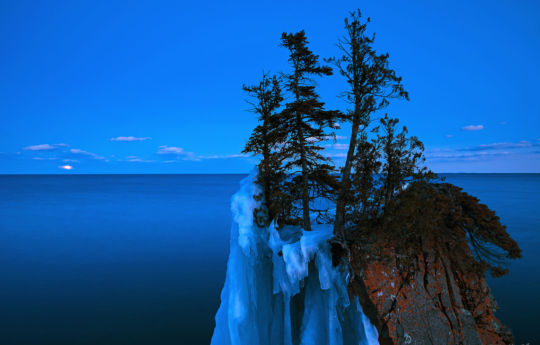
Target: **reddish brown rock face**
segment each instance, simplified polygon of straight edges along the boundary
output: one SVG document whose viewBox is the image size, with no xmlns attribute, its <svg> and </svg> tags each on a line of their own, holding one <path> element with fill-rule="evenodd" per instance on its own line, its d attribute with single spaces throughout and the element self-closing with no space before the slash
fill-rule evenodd
<svg viewBox="0 0 540 345">
<path fill-rule="evenodd" d="M 366 313 L 379 330 L 379 343 L 384 344 L 427 344 L 447 345 L 452 344 L 481 345 L 512 344 L 511 332 L 495 317 L 497 305 L 484 278 L 472 274 L 465 276 L 453 270 L 445 259 L 435 255 L 418 255 L 415 260 L 414 267 L 406 272 L 398 267 L 397 260 L 388 255 L 386 260 L 373 260 L 362 258 L 353 249 L 352 258 L 354 277 L 351 283 L 351 293 L 358 296 Z"/>
</svg>

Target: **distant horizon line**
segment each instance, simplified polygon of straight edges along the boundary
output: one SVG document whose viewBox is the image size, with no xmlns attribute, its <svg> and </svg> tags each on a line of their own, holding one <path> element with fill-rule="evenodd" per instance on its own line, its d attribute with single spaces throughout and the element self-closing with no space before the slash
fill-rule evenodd
<svg viewBox="0 0 540 345">
<path fill-rule="evenodd" d="M 242 173 L 237 173 L 0 173 L 0 176 L 78 176 L 101 175 L 120 175 L 118 176 L 132 175 L 136 176 L 137 175 L 249 175 L 249 172 Z M 475 174 L 510 175 L 531 175 L 540 174 L 540 172 L 437 172 L 434 174 Z"/>
</svg>

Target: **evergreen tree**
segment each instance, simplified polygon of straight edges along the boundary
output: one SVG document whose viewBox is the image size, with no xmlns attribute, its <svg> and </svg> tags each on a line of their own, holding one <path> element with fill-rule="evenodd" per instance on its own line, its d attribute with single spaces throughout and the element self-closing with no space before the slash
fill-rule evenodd
<svg viewBox="0 0 540 345">
<path fill-rule="evenodd" d="M 499 277 L 508 273 L 508 260 L 521 258 L 521 250 L 516 242 L 510 236 L 496 214 L 485 205 L 480 203 L 478 199 L 464 192 L 459 187 L 446 183 L 427 183 L 423 181 L 415 181 L 407 189 L 397 195 L 395 201 L 392 205 L 393 210 L 393 216 L 383 228 L 382 235 L 388 237 L 388 243 L 392 244 L 396 252 L 402 256 L 407 256 L 414 261 L 418 253 L 434 254 L 448 258 L 454 270 L 463 273 L 475 272 L 482 275 L 488 270 L 493 277 Z"/>
<path fill-rule="evenodd" d="M 368 220 L 376 218 L 379 210 L 378 196 L 377 191 L 378 176 L 382 165 L 381 161 L 380 144 L 378 140 L 374 139 L 369 139 L 366 131 L 362 131 L 359 136 L 355 155 L 353 161 L 353 167 L 351 177 L 351 189 L 350 198 L 345 199 L 345 204 L 348 206 L 345 213 L 346 219 L 350 219 L 352 223 L 358 226 L 363 226 Z M 346 212 L 348 208 L 351 212 Z"/>
<path fill-rule="evenodd" d="M 257 182 L 263 189 L 262 195 L 256 196 L 259 200 L 264 200 L 260 209 L 255 210 L 255 219 L 259 226 L 265 226 L 281 212 L 282 198 L 282 186 L 285 179 L 285 173 L 282 168 L 282 164 L 276 151 L 280 143 L 285 140 L 285 135 L 276 128 L 276 112 L 279 108 L 283 98 L 281 94 L 281 89 L 279 81 L 276 76 L 269 77 L 264 71 L 259 85 L 249 86 L 244 85 L 243 88 L 254 101 L 247 101 L 252 106 L 251 111 L 258 115 L 258 119 L 260 123 L 254 130 L 242 153 L 251 153 L 263 155 L 258 165 L 258 173 Z"/>
<path fill-rule="evenodd" d="M 259 124 L 254 130 L 243 152 L 260 154 L 258 183 L 263 191 L 255 197 L 263 201 L 260 208 L 255 211 L 255 220 L 259 226 L 267 226 L 274 219 L 278 225 L 302 225 L 305 230 L 311 230 L 310 215 L 317 214 L 330 222 L 328 215 L 329 205 L 335 202 L 334 239 L 332 244 L 333 262 L 338 264 L 348 251 L 347 241 L 357 241 L 364 244 L 372 238 L 383 239 L 405 265 L 413 264 L 419 252 L 447 256 L 458 271 L 483 273 L 489 271 L 495 276 L 506 274 L 506 260 L 522 257 L 520 247 L 510 237 L 494 212 L 457 187 L 447 184 L 433 183 L 434 174 L 424 167 L 423 143 L 414 136 L 409 137 L 406 127 L 398 128 L 399 120 L 383 116 L 376 127 L 371 127 L 372 115 L 387 106 L 391 98 L 409 98 L 398 76 L 388 65 L 388 54 L 380 55 L 372 48 L 374 36 L 366 36 L 366 28 L 369 18 L 363 24 L 360 20 L 361 14 L 357 11 L 344 21 L 348 36 L 337 44 L 344 54 L 341 58 L 326 60 L 334 63 L 350 86 L 344 97 L 353 107 L 345 114 L 335 111 L 327 111 L 315 90 L 315 77 L 332 75 L 332 68 L 319 64 L 319 57 L 309 50 L 305 32 L 282 34 L 281 45 L 289 50 L 290 74 L 282 74 L 283 86 L 289 95 L 289 101 L 281 111 L 282 96 L 281 81 L 264 73 L 261 82 L 254 86 L 244 86 L 244 90 L 253 98 L 251 110 L 258 115 Z M 351 122 L 350 144 L 340 180 L 334 175 L 335 169 L 330 159 L 324 155 L 321 142 L 335 135 L 332 131 L 336 123 L 342 121 Z M 345 238 L 345 227 L 363 230 Z"/>
<path fill-rule="evenodd" d="M 408 95 L 401 83 L 401 79 L 389 66 L 389 54 L 378 54 L 373 47 L 375 35 L 368 36 L 366 31 L 369 18 L 363 23 L 361 19 L 361 11 L 352 12 L 350 19 L 345 19 L 346 36 L 338 42 L 338 47 L 345 53 L 342 57 L 329 59 L 338 69 L 341 75 L 345 77 L 350 88 L 345 94 L 346 100 L 354 107 L 346 113 L 345 120 L 352 123 L 349 147 L 345 163 L 343 168 L 336 208 L 336 217 L 334 225 L 334 234 L 338 236 L 344 236 L 346 202 L 351 199 L 350 180 L 351 171 L 354 164 L 355 156 L 364 157 L 370 154 L 371 147 L 364 145 L 357 145 L 358 139 L 367 129 L 370 123 L 372 114 L 388 105 L 391 98 L 401 98 L 408 99 Z M 354 153 L 359 149 L 367 149 L 367 152 Z"/>
<path fill-rule="evenodd" d="M 423 178 L 423 174 L 427 173 L 427 169 L 421 166 L 425 160 L 423 153 L 424 145 L 416 136 L 407 137 L 408 129 L 404 126 L 400 132 L 397 132 L 396 127 L 399 122 L 397 118 L 390 118 L 386 114 L 380 121 L 383 134 L 377 136 L 382 149 L 384 163 L 382 166 L 381 174 L 382 184 L 380 190 L 380 201 L 384 208 L 384 215 L 388 215 L 389 206 L 394 200 L 398 192 L 404 187 L 406 183 Z"/>
<path fill-rule="evenodd" d="M 291 74 L 283 74 L 285 87 L 292 97 L 291 102 L 287 103 L 279 118 L 279 127 L 284 131 L 288 131 L 287 140 L 281 150 L 280 155 L 284 162 L 284 168 L 292 173 L 292 182 L 290 192 L 297 199 L 301 200 L 302 220 L 303 228 L 307 231 L 311 230 L 310 211 L 310 203 L 319 193 L 329 190 L 325 187 L 333 182 L 331 172 L 334 168 L 330 164 L 330 159 L 324 156 L 319 152 L 324 149 L 319 143 L 330 135 L 326 130 L 333 125 L 339 113 L 335 111 L 325 111 L 324 106 L 315 90 L 314 76 L 332 75 L 332 68 L 319 64 L 319 57 L 308 48 L 308 43 L 304 30 L 296 33 L 283 33 L 281 39 L 281 46 L 289 49 L 289 56 L 288 60 L 292 68 Z"/>
</svg>

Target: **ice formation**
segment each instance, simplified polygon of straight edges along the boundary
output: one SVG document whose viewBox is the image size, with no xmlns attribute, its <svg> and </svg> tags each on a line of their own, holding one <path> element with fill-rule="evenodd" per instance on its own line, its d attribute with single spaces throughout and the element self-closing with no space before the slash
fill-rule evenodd
<svg viewBox="0 0 540 345">
<path fill-rule="evenodd" d="M 330 249 L 327 241 L 332 235 L 332 227 L 320 225 L 307 233 L 298 228 L 286 227 L 277 231 L 273 224 L 266 228 L 257 227 L 253 222 L 253 210 L 259 205 L 253 196 L 259 193 L 258 186 L 253 183 L 255 176 L 251 174 L 241 182 L 241 188 L 232 198 L 232 210 L 234 219 L 231 231 L 230 251 L 225 284 L 221 294 L 221 304 L 216 315 L 216 325 L 210 345 L 321 345 L 378 344 L 376 330 L 364 314 L 357 299 L 350 301 L 346 288 L 348 280 L 347 270 L 342 267 L 332 267 Z"/>
</svg>

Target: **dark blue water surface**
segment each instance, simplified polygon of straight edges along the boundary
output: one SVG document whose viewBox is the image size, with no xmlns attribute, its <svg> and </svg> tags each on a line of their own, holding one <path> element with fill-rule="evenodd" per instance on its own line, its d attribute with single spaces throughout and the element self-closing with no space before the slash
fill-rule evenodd
<svg viewBox="0 0 540 345">
<path fill-rule="evenodd" d="M 191 345 L 208 344 L 214 327 L 213 318 L 219 304 L 219 294 L 224 281 L 231 219 L 230 199 L 243 175 L 93 175 L 59 176 L 0 176 L 0 345 L 50 344 L 54 345 L 99 344 Z M 537 312 L 540 308 L 540 271 L 540 175 L 456 174 L 447 176 L 447 181 L 462 187 L 495 210 L 524 250 L 524 259 L 515 262 L 508 277 L 488 280 L 500 305 L 499 317 L 513 329 L 517 342 L 538 343 L 540 339 L 536 334 Z"/>
<path fill-rule="evenodd" d="M 507 230 L 518 243 L 523 251 L 523 258 L 512 263 L 509 275 L 495 279 L 488 277 L 488 282 L 500 308 L 497 315 L 503 323 L 511 328 L 514 334 L 516 344 L 540 344 L 539 320 L 538 313 L 540 309 L 540 299 L 538 295 L 540 291 L 540 174 L 446 174 L 446 181 L 461 187 L 468 193 L 477 197 L 500 217 L 503 224 L 507 226 Z"/>
<path fill-rule="evenodd" d="M 0 176 L 0 345 L 63 344 L 208 344 L 213 327 L 213 318 L 219 304 L 219 293 L 224 281 L 231 219 L 229 197 L 237 190 L 241 175 L 92 175 L 88 176 Z"/>
</svg>

